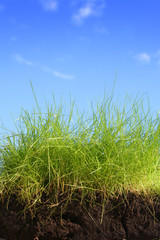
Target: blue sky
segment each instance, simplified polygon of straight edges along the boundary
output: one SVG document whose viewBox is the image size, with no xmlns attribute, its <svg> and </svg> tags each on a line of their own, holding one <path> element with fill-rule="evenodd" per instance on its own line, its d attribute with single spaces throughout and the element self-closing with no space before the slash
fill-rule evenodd
<svg viewBox="0 0 160 240">
<path fill-rule="evenodd" d="M 30 84 L 31 79 L 40 106 L 45 109 L 45 99 L 52 104 L 52 91 L 58 104 L 61 100 L 67 106 L 70 100 L 70 96 L 75 100 L 76 104 L 80 110 L 84 110 L 88 109 L 90 102 L 103 97 L 105 87 L 107 92 L 111 90 L 117 71 L 117 78 L 114 93 L 122 102 L 127 92 L 131 96 L 141 95 L 147 93 L 149 98 L 152 112 L 155 113 L 160 110 L 160 99 L 159 95 L 160 83 L 160 31 L 159 27 L 160 19 L 160 0 L 67 0 L 0 0 L 0 119 L 8 129 L 14 129 L 12 119 L 18 119 L 22 107 L 30 111 L 35 106 L 35 102 Z"/>
</svg>

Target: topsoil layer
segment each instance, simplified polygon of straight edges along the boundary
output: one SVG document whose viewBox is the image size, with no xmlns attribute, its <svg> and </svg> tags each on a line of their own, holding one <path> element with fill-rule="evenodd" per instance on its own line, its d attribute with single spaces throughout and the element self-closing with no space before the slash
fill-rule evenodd
<svg viewBox="0 0 160 240">
<path fill-rule="evenodd" d="M 49 204 L 46 197 L 42 197 L 42 203 L 36 206 L 36 210 L 27 210 L 22 213 L 24 206 L 17 202 L 14 195 L 7 205 L 7 199 L 0 203 L 0 237 L 4 238 L 7 240 L 83 240 L 160 240 L 160 198 L 157 197 L 151 201 L 131 193 L 125 198 L 122 196 L 115 199 L 108 199 L 105 204 L 100 204 L 102 199 L 97 196 L 95 203 L 91 205 L 88 200 L 81 204 L 79 200 L 75 199 L 65 205 L 65 201 L 63 201 L 57 206 Z"/>
</svg>

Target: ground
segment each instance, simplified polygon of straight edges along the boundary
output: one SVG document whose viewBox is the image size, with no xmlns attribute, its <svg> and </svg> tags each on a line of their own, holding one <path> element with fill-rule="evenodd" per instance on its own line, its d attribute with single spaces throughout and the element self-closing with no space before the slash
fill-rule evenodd
<svg viewBox="0 0 160 240">
<path fill-rule="evenodd" d="M 151 200 L 135 194 L 129 193 L 127 197 L 121 196 L 114 198 L 108 198 L 104 204 L 101 196 L 97 195 L 95 199 L 94 204 L 90 204 L 89 198 L 83 199 L 83 204 L 78 197 L 73 198 L 73 200 L 66 203 L 63 198 L 57 206 L 51 204 L 51 201 L 48 201 L 46 196 L 42 196 L 41 203 L 37 204 L 36 208 L 28 210 L 26 208 L 25 215 L 23 211 L 24 205 L 17 202 L 16 197 L 12 195 L 12 198 L 0 202 L 0 237 L 1 237 L 7 240 L 78 240 L 154 240 L 160 240 L 160 198 L 158 196 Z"/>
</svg>

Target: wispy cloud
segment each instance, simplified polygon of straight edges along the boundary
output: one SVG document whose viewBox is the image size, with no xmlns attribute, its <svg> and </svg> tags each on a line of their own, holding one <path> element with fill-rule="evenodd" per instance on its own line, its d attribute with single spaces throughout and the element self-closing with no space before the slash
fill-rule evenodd
<svg viewBox="0 0 160 240">
<path fill-rule="evenodd" d="M 26 65 L 31 66 L 35 65 L 36 64 L 31 61 L 26 59 L 25 59 L 19 54 L 15 54 L 14 56 L 14 60 L 19 63 L 22 63 Z"/>
<path fill-rule="evenodd" d="M 85 19 L 91 16 L 97 16 L 101 14 L 102 10 L 105 6 L 105 5 L 104 1 L 100 0 L 99 1 L 95 0 L 87 0 L 85 4 L 79 8 L 77 12 L 74 14 L 73 14 L 72 18 L 74 22 L 74 23 L 78 24 L 82 24 Z"/>
<path fill-rule="evenodd" d="M 74 14 L 73 16 L 73 20 L 77 23 L 79 24 L 82 23 L 83 20 L 88 17 L 94 14 L 94 12 L 91 6 L 89 5 L 87 5 L 83 7 L 78 10 L 78 13 Z"/>
<path fill-rule="evenodd" d="M 58 2 L 55 0 L 41 0 L 42 5 L 45 10 L 48 11 L 53 11 L 57 10 L 58 6 Z"/>
<path fill-rule="evenodd" d="M 141 63 L 150 63 L 151 59 L 151 56 L 146 53 L 139 53 L 141 54 L 137 54 L 135 57 L 136 60 Z"/>
<path fill-rule="evenodd" d="M 19 54 L 14 54 L 16 55 L 13 55 L 15 61 L 19 63 L 24 64 L 28 66 L 37 66 L 42 70 L 53 75 L 54 76 L 64 79 L 70 80 L 74 79 L 74 76 L 72 75 L 68 75 L 58 71 L 52 69 L 46 66 L 42 65 L 37 62 L 35 62 L 28 60 L 24 58 Z"/>
<path fill-rule="evenodd" d="M 68 75 L 55 71 L 54 70 L 54 75 L 61 78 L 66 79 L 73 79 L 74 77 L 75 76 L 69 75 Z"/>
<path fill-rule="evenodd" d="M 45 66 L 42 66 L 42 68 L 44 71 L 49 73 L 55 76 L 59 77 L 63 79 L 67 79 L 70 80 L 74 79 L 74 76 L 73 75 L 69 75 L 56 71 L 49 68 Z"/>
</svg>

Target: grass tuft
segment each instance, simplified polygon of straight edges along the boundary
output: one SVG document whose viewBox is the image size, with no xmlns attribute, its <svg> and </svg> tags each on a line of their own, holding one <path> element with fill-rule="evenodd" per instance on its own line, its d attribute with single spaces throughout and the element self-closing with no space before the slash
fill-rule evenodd
<svg viewBox="0 0 160 240">
<path fill-rule="evenodd" d="M 113 103 L 113 96 L 104 98 L 101 104 L 97 103 L 95 108 L 91 104 L 92 114 L 88 117 L 77 112 L 76 123 L 72 123 L 74 108 L 74 102 L 71 104 L 69 116 L 63 115 L 63 105 L 57 107 L 54 99 L 54 105 L 50 106 L 46 104 L 46 111 L 43 115 L 36 99 L 37 109 L 33 109 L 32 115 L 24 109 L 16 125 L 17 132 L 5 138 L 1 141 L 0 154 L 0 187 L 1 197 L 10 196 L 15 193 L 19 200 L 23 202 L 35 203 L 40 200 L 43 193 L 54 196 L 56 206 L 59 195 L 66 194 L 71 195 L 76 191 L 80 191 L 84 197 L 88 193 L 92 198 L 96 192 L 100 192 L 108 196 L 115 196 L 128 193 L 128 191 L 149 194 L 160 194 L 160 187 L 160 121 L 159 116 L 153 121 L 149 110 L 145 113 L 142 99 L 131 101 L 128 95 L 123 108 L 118 107 L 118 103 Z"/>
</svg>

